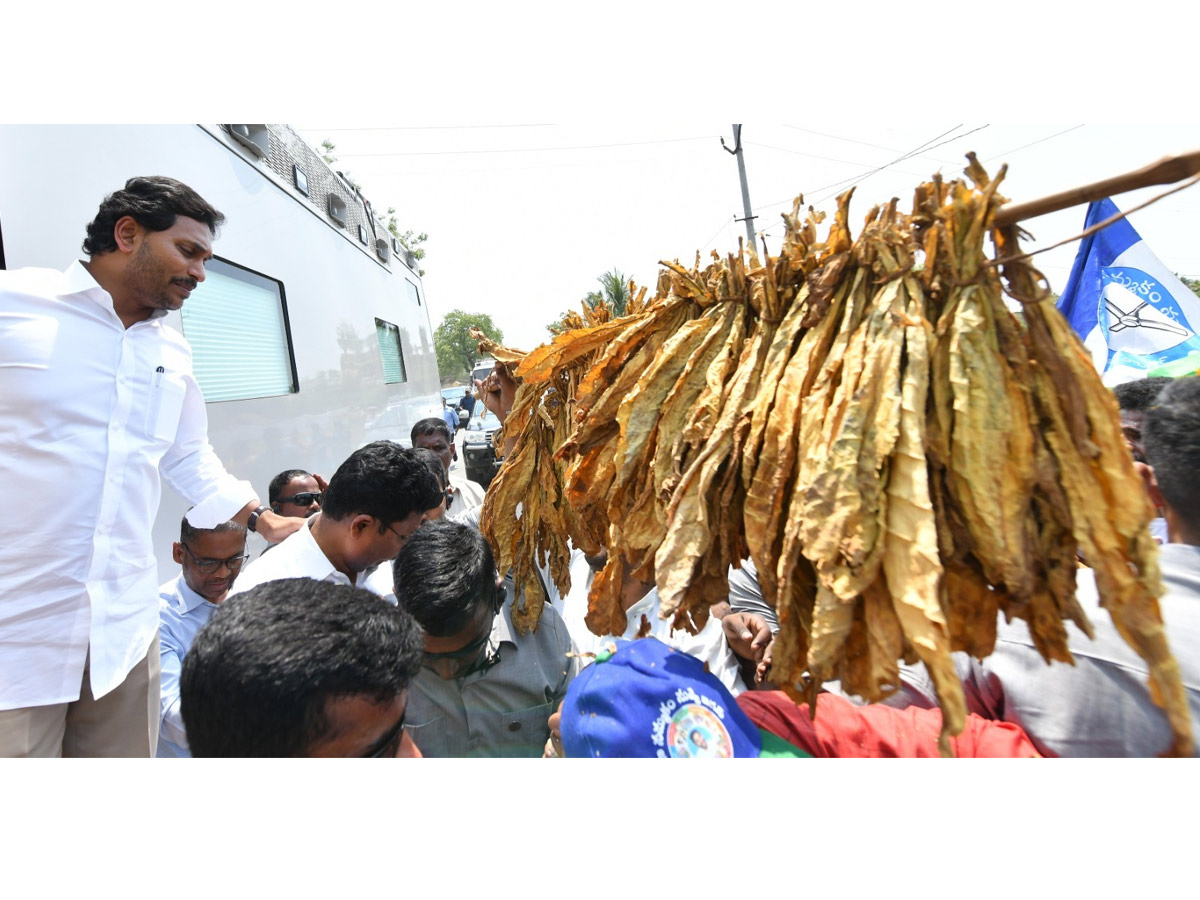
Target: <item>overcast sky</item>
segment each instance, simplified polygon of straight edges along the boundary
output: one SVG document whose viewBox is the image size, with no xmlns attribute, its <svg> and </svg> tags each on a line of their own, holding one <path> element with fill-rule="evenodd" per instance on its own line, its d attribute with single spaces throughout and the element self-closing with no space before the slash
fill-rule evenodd
<svg viewBox="0 0 1200 900">
<path fill-rule="evenodd" d="M 434 326 L 452 309 L 489 313 L 511 346 L 528 349 L 548 339 L 545 326 L 597 286 L 597 276 L 615 267 L 652 290 L 660 259 L 694 260 L 696 252 L 732 252 L 745 232 L 736 160 L 720 144 L 733 145 L 732 125 L 713 121 L 686 125 L 550 124 L 518 122 L 481 126 L 393 127 L 360 119 L 292 123 L 315 146 L 327 138 L 336 143 L 337 168 L 351 174 L 377 209 L 394 206 L 401 228 L 427 232 L 424 282 Z M 1022 125 L 952 120 L 902 127 L 826 125 L 798 117 L 793 123 L 743 123 L 742 140 L 755 228 L 776 251 L 782 232 L 780 215 L 800 192 L 816 208 L 832 211 L 837 193 L 857 181 L 850 214 L 856 230 L 871 206 L 898 196 L 907 210 L 915 187 L 937 170 L 951 178 L 961 173 L 966 151 L 975 151 L 990 173 L 1010 164 L 1001 192 L 1017 203 L 1135 169 L 1169 154 L 1200 149 L 1200 126 L 1094 125 L 1068 121 Z M 1165 265 L 1185 275 L 1200 275 L 1200 186 L 1176 193 L 1129 217 Z M 1086 206 L 1028 221 L 1034 250 L 1081 232 Z M 1053 289 L 1061 291 L 1078 245 L 1074 243 L 1037 257 Z M 1114 198 L 1120 208 L 1129 208 L 1166 189 L 1158 187 Z"/>
</svg>

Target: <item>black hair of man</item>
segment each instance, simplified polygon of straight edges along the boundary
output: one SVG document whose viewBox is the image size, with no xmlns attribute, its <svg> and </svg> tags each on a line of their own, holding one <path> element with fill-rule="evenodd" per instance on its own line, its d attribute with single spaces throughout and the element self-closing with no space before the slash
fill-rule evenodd
<svg viewBox="0 0 1200 900">
<path fill-rule="evenodd" d="M 107 195 L 100 205 L 97 215 L 87 226 L 87 235 L 82 245 L 83 251 L 92 257 L 115 251 L 117 247 L 114 232 L 115 222 L 130 215 L 138 224 L 152 232 L 164 231 L 173 227 L 179 215 L 207 224 L 214 237 L 225 217 L 194 190 L 176 179 L 163 176 L 147 176 L 128 179 L 124 188 Z"/>
<path fill-rule="evenodd" d="M 438 434 L 446 438 L 447 442 L 453 442 L 453 437 L 444 419 L 438 418 L 426 418 L 414 423 L 410 433 L 410 441 L 415 445 L 418 437 Z"/>
<path fill-rule="evenodd" d="M 433 451 L 427 448 L 416 448 L 412 451 L 420 461 L 428 467 L 438 480 L 441 489 L 444 493 L 447 487 L 447 474 L 440 457 Z"/>
<path fill-rule="evenodd" d="M 1149 409 L 1160 391 L 1175 380 L 1168 377 L 1150 377 L 1117 385 L 1112 390 L 1118 402 L 1119 409 L 1129 411 L 1145 411 Z"/>
<path fill-rule="evenodd" d="M 359 448 L 342 463 L 329 480 L 322 507 L 322 515 L 338 521 L 360 514 L 372 516 L 378 520 L 380 533 L 393 523 L 406 519 L 414 513 L 423 513 L 438 506 L 442 501 L 443 492 L 436 478 L 412 451 L 392 441 L 376 441 Z"/>
<path fill-rule="evenodd" d="M 1200 529 L 1200 480 L 1196 476 L 1197 463 L 1200 459 L 1200 376 L 1177 378 L 1160 391 L 1154 403 L 1146 412 L 1143 428 L 1143 438 L 1148 464 L 1153 468 L 1158 487 L 1164 499 L 1190 529 Z"/>
<path fill-rule="evenodd" d="M 268 487 L 268 503 L 273 506 L 280 497 L 282 492 L 291 481 L 296 478 L 304 478 L 311 477 L 311 473 L 302 469 L 288 469 L 277 474 L 271 481 Z"/>
<path fill-rule="evenodd" d="M 394 590 L 399 604 L 410 612 L 428 635 L 435 637 L 452 636 L 465 628 L 476 614 L 480 604 L 492 602 L 496 591 L 496 570 L 492 550 L 478 529 L 445 519 L 426 523 L 411 536 L 393 563 Z"/>
<path fill-rule="evenodd" d="M 182 715 L 192 754 L 199 757 L 301 757 L 330 735 L 325 702 L 334 697 L 359 696 L 380 704 L 393 701 L 419 671 L 424 638 L 411 615 L 363 589 L 302 578 L 267 582 L 224 602 L 197 635 L 183 662 L 180 682 Z"/>
<path fill-rule="evenodd" d="M 190 546 L 198 536 L 212 533 L 237 532 L 245 533 L 245 526 L 233 521 L 225 521 L 210 529 L 197 528 L 190 523 L 185 514 L 181 521 L 180 536 L 180 543 Z"/>
</svg>

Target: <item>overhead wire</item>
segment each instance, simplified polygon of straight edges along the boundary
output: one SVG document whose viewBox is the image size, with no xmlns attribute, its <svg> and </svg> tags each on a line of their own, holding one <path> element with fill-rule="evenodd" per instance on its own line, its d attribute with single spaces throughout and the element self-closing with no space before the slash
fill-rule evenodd
<svg viewBox="0 0 1200 900">
<path fill-rule="evenodd" d="M 818 155 L 762 143 L 754 141 L 743 142 L 748 146 L 755 146 L 810 158 L 856 166 L 869 169 L 872 165 L 868 163 L 861 163 L 843 159 Z"/>
<path fill-rule="evenodd" d="M 703 254 L 713 242 L 713 241 L 721 231 L 728 228 L 731 222 L 735 220 L 737 216 L 731 215 L 725 219 L 719 227 L 705 243 L 701 245 L 698 251 L 699 253 Z"/>
<path fill-rule="evenodd" d="M 861 145 L 877 149 L 882 149 L 891 152 L 901 152 L 894 148 L 854 139 L 803 128 L 792 125 L 784 124 L 784 127 L 802 132 L 832 139 Z M 934 160 L 943 164 L 950 164 L 945 160 Z"/>
<path fill-rule="evenodd" d="M 931 146 L 920 148 L 909 153 L 893 162 L 900 162 L 913 156 L 926 149 L 932 149 L 952 142 L 989 127 L 987 123 L 971 130 L 947 139 Z M 876 173 L 890 167 L 895 163 L 890 163 L 872 172 L 866 174 L 855 180 L 850 180 L 850 186 L 857 185 L 867 178 Z M 813 205 L 822 202 L 834 194 L 828 194 L 811 202 Z M 846 182 L 842 182 L 835 185 L 831 185 L 827 187 L 838 187 Z M 826 190 L 824 188 L 817 190 Z M 962 127 L 961 125 L 955 127 Z"/>
<path fill-rule="evenodd" d="M 929 148 L 928 145 L 964 126 L 959 124 L 924 143 L 915 149 L 888 163 L 878 167 L 860 176 L 855 176 L 817 188 L 810 192 L 796 192 L 800 193 L 817 193 L 831 188 L 835 188 L 853 181 L 858 177 L 860 181 L 899 162 L 903 161 Z M 783 200 L 772 202 L 759 207 L 755 207 L 753 211 L 792 203 L 795 196 Z"/>
<path fill-rule="evenodd" d="M 924 143 L 913 150 L 890 162 L 860 176 L 846 179 L 815 189 L 810 193 L 817 193 L 831 189 L 837 189 L 845 185 L 854 186 L 875 174 L 888 168 L 897 163 L 913 157 L 923 152 L 947 144 L 990 126 L 986 124 L 946 139 L 938 143 L 932 143 L 952 133 L 963 126 L 959 124 Z M 816 206 L 833 194 L 827 194 L 812 201 L 807 205 Z M 768 234 L 783 223 L 778 223 L 758 232 L 762 234 Z M 773 206 L 793 202 L 794 198 L 788 200 L 778 201 L 767 206 Z"/>
<path fill-rule="evenodd" d="M 1010 155 L 1019 151 L 1043 142 L 1060 136 L 1084 126 L 1080 124 L 1032 142 L 1013 149 L 1002 152 L 989 157 L 982 162 L 990 162 L 999 158 Z"/>
</svg>

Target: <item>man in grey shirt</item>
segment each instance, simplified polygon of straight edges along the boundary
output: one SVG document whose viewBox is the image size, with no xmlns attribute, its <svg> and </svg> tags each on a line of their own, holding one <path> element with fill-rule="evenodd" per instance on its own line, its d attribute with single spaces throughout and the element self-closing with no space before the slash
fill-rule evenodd
<svg viewBox="0 0 1200 900">
<path fill-rule="evenodd" d="M 548 719 L 557 709 L 580 666 L 563 621 L 548 603 L 544 607 L 535 632 L 518 634 L 512 622 L 512 584 L 498 575 L 490 546 L 475 527 L 444 519 L 427 523 L 411 537 L 393 565 L 395 595 L 400 606 L 412 614 L 424 631 L 424 652 L 421 671 L 410 683 L 405 729 L 425 757 L 540 757 L 550 734 Z"/>
<path fill-rule="evenodd" d="M 1096 630 L 1091 641 L 1071 623 L 1066 624 L 1074 666 L 1057 662 L 1047 665 L 1034 647 L 1025 621 L 998 622 L 996 649 L 982 662 L 956 652 L 955 663 L 964 685 L 968 711 L 1020 725 L 1044 756 L 1157 756 L 1172 744 L 1166 714 L 1149 698 L 1147 665 L 1118 634 L 1108 613 L 1102 609 L 1091 570 L 1079 570 L 1076 597 Z M 1200 482 L 1193 473 L 1200 454 L 1200 377 L 1179 379 L 1163 390 L 1146 413 L 1142 430 L 1147 464 L 1136 463 L 1146 479 L 1151 498 L 1167 521 L 1168 543 L 1160 546 L 1159 557 L 1165 592 L 1159 602 L 1170 647 L 1179 664 L 1190 707 L 1194 755 L 1200 747 Z M 914 705 L 932 706 L 935 697 L 927 672 L 920 666 L 903 669 L 903 700 Z"/>
</svg>

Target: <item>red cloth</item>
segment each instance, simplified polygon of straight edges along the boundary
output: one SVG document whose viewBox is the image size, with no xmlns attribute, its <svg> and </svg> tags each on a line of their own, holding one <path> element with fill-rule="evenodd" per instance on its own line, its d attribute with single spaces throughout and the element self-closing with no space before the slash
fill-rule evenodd
<svg viewBox="0 0 1200 900">
<path fill-rule="evenodd" d="M 737 697 L 738 704 L 756 726 L 789 742 L 816 757 L 827 758 L 898 757 L 937 757 L 942 714 L 940 709 L 894 708 L 876 705 L 858 706 L 841 696 L 825 693 L 818 695 L 816 719 L 810 717 L 808 704 L 797 705 L 781 691 L 747 691 Z M 988 720 L 969 713 L 963 732 L 950 743 L 956 757 L 1011 757 L 1030 758 L 1040 756 L 1022 729 L 1014 724 Z"/>
</svg>

